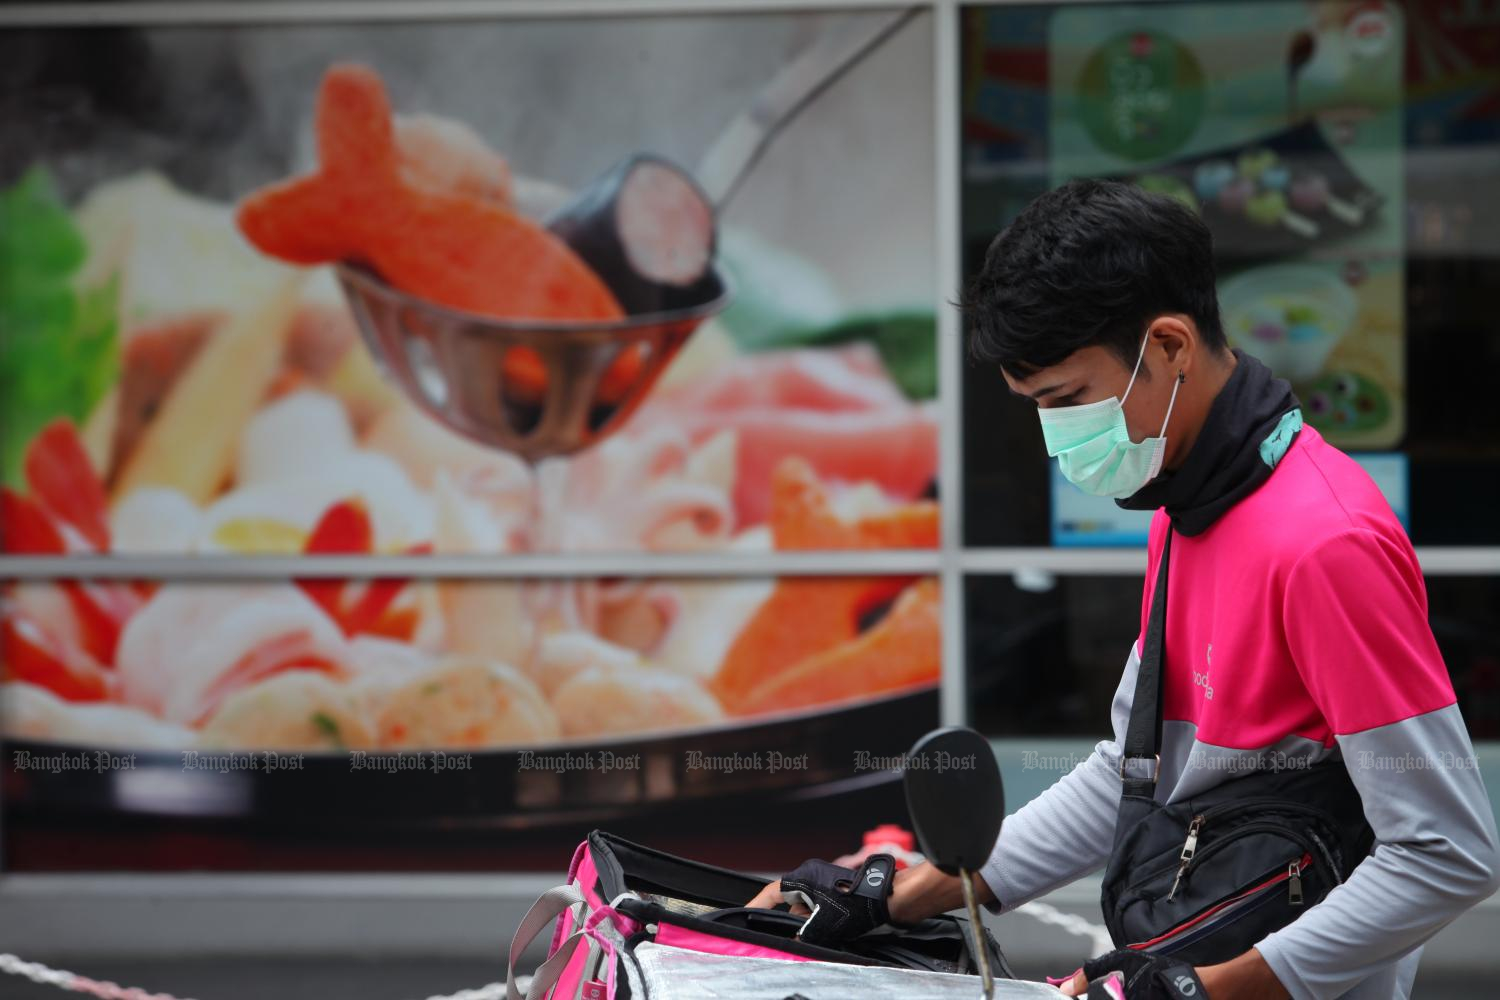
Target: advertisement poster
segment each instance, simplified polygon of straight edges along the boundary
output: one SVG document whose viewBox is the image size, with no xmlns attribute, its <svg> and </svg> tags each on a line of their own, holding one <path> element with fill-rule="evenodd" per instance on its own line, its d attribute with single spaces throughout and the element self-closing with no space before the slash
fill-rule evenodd
<svg viewBox="0 0 1500 1000">
<path fill-rule="evenodd" d="M 503 578 L 506 553 L 837 551 L 938 546 L 931 22 L 921 13 L 865 13 L 14 31 L 0 34 L 0 52 L 93 54 L 23 62 L 24 99 L 0 105 L 0 540 L 7 555 L 422 555 L 486 555 Z M 838 853 L 859 822 L 881 823 L 901 808 L 898 773 L 857 763 L 855 749 L 888 761 L 936 723 L 942 594 L 930 577 L 735 577 L 711 579 L 31 580 L 0 585 L 0 719 L 6 862 L 13 869 L 556 867 L 558 852 L 601 824 L 698 857 L 750 839 L 742 866 L 777 849 L 767 822 L 798 803 L 797 842 Z M 731 839 L 672 840 L 708 829 Z"/>
<path fill-rule="evenodd" d="M 1223 319 L 1230 344 L 1258 357 L 1295 386 L 1307 420 L 1337 446 L 1350 450 L 1398 448 L 1406 429 L 1402 150 L 1403 18 L 1394 3 L 1352 2 L 1296 2 L 1081 6 L 1059 10 L 1050 22 L 1049 49 L 1051 183 L 1082 175 L 1121 177 L 1181 200 L 1199 213 L 1214 233 Z"/>
<path fill-rule="evenodd" d="M 0 116 L 0 474 L 11 491 L 26 493 L 28 465 L 64 468 L 80 446 L 104 489 L 89 494 L 108 531 L 61 540 L 5 533 L 10 553 L 298 554 L 314 543 L 319 521 L 341 502 L 362 505 L 373 522 L 370 551 L 464 553 L 765 549 L 777 475 L 805 467 L 843 510 L 886 511 L 936 495 L 938 440 L 935 356 L 930 22 L 923 16 L 891 12 L 815 15 L 8 32 L 20 90 Z"/>
<path fill-rule="evenodd" d="M 942 598 L 936 578 L 787 578 L 776 580 L 345 581 L 132 583 L 32 582 L 11 585 L 1 623 L 7 672 L 0 689 L 6 834 L 10 867 L 237 867 L 240 862 L 216 849 L 222 836 L 296 845 L 272 856 L 287 867 L 359 865 L 307 849 L 307 841 L 342 835 L 351 849 L 394 837 L 401 847 L 364 863 L 395 868 L 434 863 L 433 843 L 478 836 L 488 865 L 512 866 L 504 851 L 582 834 L 591 826 L 638 831 L 639 837 L 686 836 L 735 820 L 740 837 L 797 800 L 812 817 L 895 815 L 900 803 L 899 774 L 860 761 L 895 759 L 936 722 Z M 172 858 L 127 850 L 119 835 L 144 828 L 211 838 Z M 139 607 L 118 634 L 77 613 L 96 604 Z M 699 818 L 684 824 L 669 819 L 696 810 Z M 838 837 L 858 831 L 846 817 Z"/>
</svg>

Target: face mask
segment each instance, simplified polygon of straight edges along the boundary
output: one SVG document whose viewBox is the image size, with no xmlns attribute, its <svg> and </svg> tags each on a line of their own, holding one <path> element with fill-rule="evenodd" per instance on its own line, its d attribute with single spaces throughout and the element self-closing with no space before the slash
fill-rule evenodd
<svg viewBox="0 0 1500 1000">
<path fill-rule="evenodd" d="M 1136 493 L 1160 473 L 1166 445 L 1164 434 L 1183 377 L 1180 372 L 1174 383 L 1167 413 L 1158 435 L 1139 442 L 1131 441 L 1123 410 L 1124 398 L 1128 398 L 1143 358 L 1149 335 L 1143 339 L 1140 353 L 1124 396 L 1076 406 L 1043 408 L 1038 411 L 1048 455 L 1057 458 L 1063 475 L 1086 493 L 1121 499 Z"/>
</svg>

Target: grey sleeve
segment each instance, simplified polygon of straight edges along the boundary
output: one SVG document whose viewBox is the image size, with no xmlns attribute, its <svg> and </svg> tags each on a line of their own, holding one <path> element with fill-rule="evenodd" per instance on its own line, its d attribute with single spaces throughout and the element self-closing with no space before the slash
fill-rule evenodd
<svg viewBox="0 0 1500 1000">
<path fill-rule="evenodd" d="M 1112 847 L 1120 796 L 1119 762 L 1140 660 L 1133 645 L 1112 703 L 1113 739 L 1100 741 L 1090 755 L 1048 789 L 1004 820 L 996 845 L 980 874 L 997 899 L 987 906 L 992 912 L 1013 909 L 1103 866 Z"/>
<path fill-rule="evenodd" d="M 1459 708 L 1450 706 L 1337 739 L 1378 841 L 1374 852 L 1360 863 L 1348 880 L 1291 924 L 1267 936 L 1256 947 L 1295 1000 L 1339 997 L 1383 966 L 1413 951 L 1465 910 L 1500 888 L 1500 858 L 1495 820 Z"/>
</svg>

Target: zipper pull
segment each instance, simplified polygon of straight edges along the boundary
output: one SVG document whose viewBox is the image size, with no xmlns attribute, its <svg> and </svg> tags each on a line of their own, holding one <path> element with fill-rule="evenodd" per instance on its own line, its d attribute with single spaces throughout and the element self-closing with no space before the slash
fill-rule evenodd
<svg viewBox="0 0 1500 1000">
<path fill-rule="evenodd" d="M 1198 835 L 1205 819 L 1200 813 L 1193 818 L 1188 829 L 1187 836 L 1180 857 L 1183 862 L 1190 861 L 1195 853 Z"/>
<path fill-rule="evenodd" d="M 1180 861 L 1174 882 L 1165 900 L 1172 901 L 1191 862 L 1196 850 L 1198 835 L 1203 823 L 1203 816 L 1200 814 L 1193 817 L 1188 830 L 1187 836 L 1180 855 Z"/>
<path fill-rule="evenodd" d="M 1299 861 L 1293 861 L 1288 866 L 1289 906 L 1303 906 L 1303 895 L 1300 874 L 1301 867 Z"/>
</svg>

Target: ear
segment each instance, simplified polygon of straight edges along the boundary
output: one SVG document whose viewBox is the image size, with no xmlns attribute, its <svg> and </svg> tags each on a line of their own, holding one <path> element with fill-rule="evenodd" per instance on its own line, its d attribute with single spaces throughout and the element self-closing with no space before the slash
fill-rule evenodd
<svg viewBox="0 0 1500 1000">
<path fill-rule="evenodd" d="M 1174 376 L 1179 372 L 1190 373 L 1201 346 L 1196 326 L 1190 317 L 1178 314 L 1164 314 L 1153 319 L 1148 329 L 1148 335 L 1154 343 L 1162 349 Z"/>
</svg>

